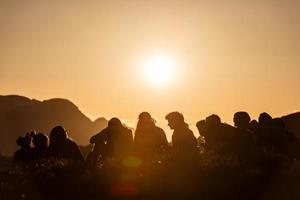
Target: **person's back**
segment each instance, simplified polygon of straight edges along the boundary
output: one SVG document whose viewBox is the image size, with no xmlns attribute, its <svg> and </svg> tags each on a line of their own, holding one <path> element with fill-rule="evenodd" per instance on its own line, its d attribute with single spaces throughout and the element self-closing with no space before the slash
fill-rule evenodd
<svg viewBox="0 0 300 200">
<path fill-rule="evenodd" d="M 207 129 L 206 127 L 207 132 L 207 136 L 206 143 L 207 141 L 206 148 L 208 150 L 212 150 L 216 152 L 223 153 L 229 149 L 229 142 L 232 136 L 232 127 L 229 125 L 222 123 L 220 118 L 219 116 L 214 114 L 206 118 L 206 123 Z"/>
<path fill-rule="evenodd" d="M 206 150 L 209 150 L 217 148 L 220 146 L 221 140 L 220 138 L 221 134 L 222 134 L 220 129 L 221 121 L 218 115 L 210 115 L 205 119 L 206 131 L 205 139 L 206 143 L 205 146 Z"/>
<path fill-rule="evenodd" d="M 172 137 L 172 146 L 175 152 L 182 153 L 195 153 L 197 149 L 197 140 L 192 131 L 187 127 L 184 127 L 181 129 L 174 130 Z"/>
<path fill-rule="evenodd" d="M 257 152 L 257 146 L 255 145 L 255 141 L 253 136 L 253 132 L 250 130 L 246 129 L 236 128 L 234 131 L 233 139 L 232 144 L 232 149 L 234 154 L 238 155 L 240 159 L 246 159 L 246 160 L 254 156 Z"/>
<path fill-rule="evenodd" d="M 118 159 L 122 159 L 129 155 L 129 154 L 131 151 L 133 142 L 132 131 L 129 129 L 123 126 L 121 126 L 117 128 L 110 129 L 108 136 L 107 143 L 108 147 L 107 145 L 108 152 L 107 152 L 109 156 Z"/>
<path fill-rule="evenodd" d="M 63 127 L 62 126 L 58 126 L 54 128 L 53 128 L 50 134 L 50 144 L 48 150 L 49 156 L 52 157 L 60 159 L 64 159 L 68 160 L 84 162 L 84 159 L 78 146 L 74 141 L 69 138 L 68 137 L 67 133 Z"/>
<path fill-rule="evenodd" d="M 84 162 L 84 159 L 81 152 L 79 147 L 76 142 L 71 139 L 72 138 L 67 138 L 66 142 L 65 143 L 66 146 L 65 147 L 64 156 L 65 158 L 70 160 Z"/>
<path fill-rule="evenodd" d="M 223 134 L 220 136 L 221 144 L 221 149 L 220 153 L 225 153 L 232 154 L 233 150 L 233 144 L 235 128 L 232 126 L 228 124 L 224 123 L 222 123 L 220 127 L 220 132 Z"/>
<path fill-rule="evenodd" d="M 90 138 L 90 143 L 94 144 L 94 148 L 92 153 L 91 151 L 91 161 L 92 165 L 96 165 L 99 159 L 99 158 L 106 159 L 121 159 L 128 155 L 130 153 L 132 146 L 133 142 L 132 131 L 126 127 L 122 125 L 121 121 L 117 118 L 113 118 L 108 122 L 108 126 L 99 133 Z"/>
<path fill-rule="evenodd" d="M 144 112 L 139 115 L 139 119 L 136 130 L 135 134 L 134 143 L 134 150 L 137 156 L 145 162 L 149 162 L 154 161 L 154 162 L 160 159 L 164 150 L 167 148 L 168 144 L 165 133 L 163 129 L 155 125 L 155 121 L 148 112 Z"/>
</svg>

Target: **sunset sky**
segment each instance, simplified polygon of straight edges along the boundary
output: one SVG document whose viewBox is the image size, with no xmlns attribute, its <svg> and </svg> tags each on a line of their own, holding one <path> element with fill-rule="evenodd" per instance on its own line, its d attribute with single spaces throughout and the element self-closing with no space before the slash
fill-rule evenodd
<svg viewBox="0 0 300 200">
<path fill-rule="evenodd" d="M 41 100 L 57 97 L 70 99 L 85 113 L 92 118 L 103 116 L 108 118 L 115 116 L 128 120 L 135 119 L 141 111 L 148 111 L 161 122 L 168 112 L 176 110 L 182 112 L 190 123 L 203 118 L 212 113 L 218 113 L 225 122 L 231 123 L 234 112 L 246 109 L 254 119 L 261 112 L 266 111 L 275 116 L 279 116 L 300 110 L 300 0 L 254 0 L 248 1 L 232 0 L 222 1 L 170 0 L 166 1 L 158 0 L 108 0 L 90 1 L 60 0 L 26 1 L 0 0 L 0 95 L 17 94 Z M 165 59 L 172 72 L 166 72 L 167 80 L 157 83 L 149 77 L 147 66 L 154 64 L 157 57 Z M 152 76 L 161 76 L 164 71 L 154 70 Z"/>
</svg>

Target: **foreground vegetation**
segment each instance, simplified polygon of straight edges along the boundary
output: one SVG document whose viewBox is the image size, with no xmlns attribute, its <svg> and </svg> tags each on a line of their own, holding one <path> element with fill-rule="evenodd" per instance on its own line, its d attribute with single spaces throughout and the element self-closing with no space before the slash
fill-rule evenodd
<svg viewBox="0 0 300 200">
<path fill-rule="evenodd" d="M 180 163 L 174 160 L 154 164 L 143 168 L 138 161 L 133 157 L 122 163 L 110 162 L 100 168 L 93 169 L 78 163 L 50 159 L 37 162 L 27 165 L 19 165 L 13 164 L 10 158 L 4 157 L 0 158 L 0 200 L 21 199 L 39 200 L 44 199 L 163 199 L 281 199 L 299 199 L 300 193 L 297 188 L 300 182 L 300 162 L 296 160 L 276 155 L 263 155 L 255 161 L 251 162 L 242 162 L 232 156 L 227 156 L 207 153 L 199 155 L 196 160 Z"/>
</svg>

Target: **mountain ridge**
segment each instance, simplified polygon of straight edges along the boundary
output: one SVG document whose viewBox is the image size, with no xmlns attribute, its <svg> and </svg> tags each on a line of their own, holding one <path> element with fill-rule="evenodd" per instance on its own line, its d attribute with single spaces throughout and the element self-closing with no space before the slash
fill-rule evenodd
<svg viewBox="0 0 300 200">
<path fill-rule="evenodd" d="M 22 135 L 31 130 L 44 133 L 48 135 L 53 127 L 59 125 L 63 125 L 66 129 L 70 137 L 82 145 L 88 144 L 89 138 L 100 131 L 107 126 L 107 119 L 100 117 L 94 120 L 92 120 L 88 117 L 70 100 L 63 98 L 54 98 L 41 101 L 18 95 L 0 95 L 0 154 L 7 154 L 11 155 L 17 148 L 15 141 L 17 137 Z M 287 129 L 292 132 L 300 138 L 300 111 L 282 116 L 282 118 L 285 123 Z"/>
<path fill-rule="evenodd" d="M 93 121 L 84 114 L 74 103 L 67 99 L 59 98 L 55 98 L 41 101 L 17 95 L 0 95 L 0 153 L 5 154 L 12 154 L 17 148 L 15 141 L 17 137 L 22 135 L 31 130 L 35 130 L 38 132 L 42 132 L 48 135 L 53 127 L 59 125 L 63 125 L 66 129 L 70 137 L 80 144 L 84 145 L 88 144 L 88 141 L 91 136 L 105 128 L 107 124 L 107 120 L 101 117 Z"/>
</svg>

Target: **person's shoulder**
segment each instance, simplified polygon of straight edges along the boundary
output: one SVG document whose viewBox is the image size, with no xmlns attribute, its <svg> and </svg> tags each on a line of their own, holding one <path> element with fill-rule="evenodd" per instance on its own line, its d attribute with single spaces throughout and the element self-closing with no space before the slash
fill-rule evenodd
<svg viewBox="0 0 300 200">
<path fill-rule="evenodd" d="M 194 135 L 192 130 L 187 127 L 187 128 L 184 129 L 184 130 L 186 133 Z"/>
<path fill-rule="evenodd" d="M 76 146 L 77 147 L 78 146 L 76 142 L 71 138 L 67 138 L 67 144 L 71 146 Z"/>
<path fill-rule="evenodd" d="M 100 139 L 105 135 L 109 133 L 109 128 L 107 127 L 105 128 L 98 133 L 91 137 L 90 139 L 90 143 L 93 143 L 91 144 L 96 143 L 100 140 L 98 139 Z"/>
<path fill-rule="evenodd" d="M 110 130 L 110 129 L 111 128 L 107 127 L 103 129 L 97 134 L 94 136 L 97 136 L 108 133 Z"/>
<path fill-rule="evenodd" d="M 191 138 L 196 140 L 196 138 L 192 130 L 188 128 L 186 128 L 185 132 L 186 130 L 186 132 L 189 136 Z"/>
<path fill-rule="evenodd" d="M 226 131 L 234 131 L 235 129 L 236 128 L 226 123 L 222 123 L 220 127 Z"/>
<path fill-rule="evenodd" d="M 162 134 L 166 133 L 165 132 L 162 128 L 155 125 L 155 129 L 156 129 L 158 133 Z"/>
</svg>

